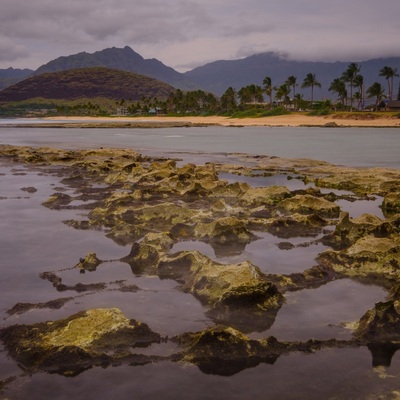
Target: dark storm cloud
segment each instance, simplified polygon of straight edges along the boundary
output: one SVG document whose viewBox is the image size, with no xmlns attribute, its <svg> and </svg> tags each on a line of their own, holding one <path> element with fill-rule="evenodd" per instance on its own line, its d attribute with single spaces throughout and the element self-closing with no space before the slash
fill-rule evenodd
<svg viewBox="0 0 400 400">
<path fill-rule="evenodd" d="M 12 63 L 28 67 L 36 67 L 56 57 L 84 51 L 90 52 L 114 46 L 121 47 L 128 45 L 147 58 L 156 57 L 168 65 L 199 65 L 208 61 L 241 57 L 265 51 L 285 52 L 293 59 L 325 60 L 362 59 L 391 55 L 399 55 L 398 43 L 400 4 L 399 0 L 334 0 L 248 0 L 244 2 L 229 0 L 149 0 L 145 2 L 134 0 L 69 0 L 64 2 L 57 0 L 1 0 L 0 25 L 0 68 Z"/>
</svg>

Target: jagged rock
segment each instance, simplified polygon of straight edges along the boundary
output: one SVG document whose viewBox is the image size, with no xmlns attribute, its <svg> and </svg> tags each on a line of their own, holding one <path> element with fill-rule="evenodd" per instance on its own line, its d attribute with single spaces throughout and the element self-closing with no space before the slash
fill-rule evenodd
<svg viewBox="0 0 400 400">
<path fill-rule="evenodd" d="M 243 205 L 251 207 L 257 207 L 263 205 L 276 205 L 281 201 L 287 198 L 291 197 L 291 193 L 286 187 L 280 186 L 270 186 L 266 187 L 249 188 L 240 198 L 240 201 Z"/>
<path fill-rule="evenodd" d="M 266 363 L 273 364 L 276 360 L 286 349 L 285 344 L 281 344 L 273 337 L 259 341 L 250 339 L 238 331 L 232 328 L 223 326 L 215 326 L 200 332 L 194 333 L 185 333 L 172 339 L 184 347 L 183 351 L 180 356 L 181 360 L 195 364 L 205 373 L 226 376 L 232 375 L 244 369 L 256 366 L 262 362 Z"/>
<path fill-rule="evenodd" d="M 382 203 L 382 209 L 390 213 L 400 213 L 400 192 L 396 191 L 398 192 L 391 192 L 385 195 L 384 199 Z M 397 188 L 399 184 L 397 181 Z"/>
<path fill-rule="evenodd" d="M 226 185 L 222 184 L 213 189 L 213 191 L 209 193 L 209 197 L 217 197 L 225 200 L 226 201 L 232 201 L 235 203 L 237 202 L 238 198 L 248 191 L 252 187 L 246 183 L 240 182 L 231 183 Z"/>
<path fill-rule="evenodd" d="M 236 242 L 250 243 L 256 236 L 247 229 L 247 224 L 242 220 L 235 217 L 224 217 L 209 223 L 203 224 L 199 224 L 195 227 L 194 232 L 195 237 L 202 239 L 206 239 L 208 241 L 223 244 L 231 242 Z"/>
<path fill-rule="evenodd" d="M 335 218 L 339 216 L 340 208 L 335 204 L 323 198 L 313 196 L 309 195 L 297 195 L 281 201 L 278 206 L 278 209 L 286 213 L 314 214 L 325 217 Z"/>
<path fill-rule="evenodd" d="M 372 236 L 367 236 L 361 238 L 348 248 L 341 251 L 325 251 L 318 256 L 318 261 L 323 265 L 328 265 L 335 269 L 335 271 L 352 276 L 381 276 L 387 279 L 400 279 L 400 241 L 398 235 L 391 238 L 379 238 Z"/>
<path fill-rule="evenodd" d="M 52 322 L 44 322 L 31 325 L 16 325 L 0 329 L 0 337 L 10 355 L 26 368 L 31 371 L 42 370 L 56 372 L 73 375 L 95 365 L 107 365 L 117 360 L 131 355 L 131 348 L 148 346 L 152 343 L 160 341 L 160 335 L 152 331 L 146 324 L 126 318 L 121 311 L 115 308 L 108 309 L 96 309 L 80 312 L 65 319 Z"/>
<path fill-rule="evenodd" d="M 170 250 L 175 242 L 174 240 L 168 232 L 163 232 L 159 233 L 148 233 L 143 239 L 141 243 L 142 244 L 150 245 L 157 249 L 157 251 L 162 252 L 166 252 Z"/>
<path fill-rule="evenodd" d="M 279 216 L 266 219 L 256 218 L 249 220 L 249 227 L 256 230 L 266 231 L 280 238 L 306 237 L 311 236 L 313 237 L 321 233 L 323 227 L 327 225 L 327 221 L 321 217 L 315 214 L 304 215 L 295 213 L 289 216 Z"/>
<path fill-rule="evenodd" d="M 251 322 L 252 327 L 257 325 L 270 326 L 275 318 L 276 312 L 285 300 L 274 284 L 268 281 L 258 268 L 247 261 L 239 264 L 218 264 L 197 251 L 184 251 L 164 258 L 159 262 L 157 274 L 163 279 L 173 279 L 181 283 L 181 290 L 191 293 L 210 308 L 210 317 L 217 321 L 229 322 L 233 326 L 244 326 L 244 321 Z"/>
<path fill-rule="evenodd" d="M 102 262 L 104 262 L 97 258 L 97 257 L 96 253 L 88 253 L 82 260 L 82 257 L 76 267 L 84 271 L 86 270 L 89 271 L 95 271 L 98 265 L 99 266 Z"/>
<path fill-rule="evenodd" d="M 327 266 L 316 265 L 300 273 L 294 273 L 287 275 L 268 275 L 267 278 L 276 284 L 280 292 L 283 293 L 287 291 L 295 291 L 299 290 L 319 287 L 329 282 L 341 277 L 341 275 L 334 271 L 333 267 Z"/>
<path fill-rule="evenodd" d="M 137 242 L 132 245 L 131 249 L 130 254 L 120 259 L 120 261 L 125 262 L 129 264 L 132 270 L 132 272 L 138 275 L 142 274 L 146 269 L 155 268 L 160 258 L 158 250 L 154 246 L 144 243 L 137 243 Z"/>
<path fill-rule="evenodd" d="M 312 173 L 317 175 L 315 181 L 316 185 L 320 187 L 335 188 L 341 190 L 349 190 L 359 194 L 374 194 L 383 195 L 394 189 L 397 189 L 400 176 L 399 170 L 382 168 L 355 168 L 329 165 L 327 166 L 320 166 L 312 169 Z"/>
<path fill-rule="evenodd" d="M 386 237 L 394 232 L 393 226 L 387 221 L 383 221 L 379 218 L 370 214 L 364 214 L 357 218 L 350 218 L 348 212 L 342 212 L 334 231 L 326 236 L 321 240 L 325 245 L 329 245 L 335 249 L 343 249 L 348 247 L 363 236 L 370 235 L 378 237 Z"/>
<path fill-rule="evenodd" d="M 74 199 L 70 196 L 68 194 L 60 193 L 54 193 L 51 197 L 42 203 L 42 205 L 48 208 L 53 209 L 59 209 L 70 204 Z"/>
<path fill-rule="evenodd" d="M 357 328 L 354 333 L 355 336 L 369 341 L 388 340 L 394 341 L 398 343 L 400 342 L 400 315 L 397 310 L 398 305 L 393 301 L 376 303 L 374 308 L 368 310 L 360 320 Z"/>
</svg>

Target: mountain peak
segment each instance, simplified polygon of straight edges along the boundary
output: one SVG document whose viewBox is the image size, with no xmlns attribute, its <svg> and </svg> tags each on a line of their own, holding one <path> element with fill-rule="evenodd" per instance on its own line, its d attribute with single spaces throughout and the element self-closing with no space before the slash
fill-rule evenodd
<svg viewBox="0 0 400 400">
<path fill-rule="evenodd" d="M 104 67 L 126 71 L 148 76 L 167 83 L 175 87 L 185 90 L 197 89 L 198 87 L 191 82 L 183 75 L 171 68 L 166 66 L 161 62 L 155 59 L 147 60 L 137 53 L 130 47 L 126 45 L 122 48 L 113 47 L 91 53 L 84 52 L 68 56 L 60 57 L 47 63 L 36 70 L 35 75 L 51 72 L 57 72 L 74 69 L 97 67 Z"/>
</svg>

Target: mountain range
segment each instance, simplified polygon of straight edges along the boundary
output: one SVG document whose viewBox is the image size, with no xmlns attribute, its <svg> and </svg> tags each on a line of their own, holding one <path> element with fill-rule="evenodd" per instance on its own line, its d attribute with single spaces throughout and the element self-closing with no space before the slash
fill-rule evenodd
<svg viewBox="0 0 400 400">
<path fill-rule="evenodd" d="M 332 98 L 333 94 L 328 89 L 332 81 L 343 73 L 351 61 L 347 62 L 319 62 L 293 61 L 272 52 L 253 55 L 244 59 L 215 61 L 196 68 L 185 73 L 181 73 L 167 66 L 157 59 L 145 59 L 126 45 L 124 48 L 110 48 L 93 53 L 84 52 L 68 56 L 59 57 L 39 67 L 36 71 L 9 69 L 0 71 L 0 90 L 31 75 L 39 75 L 45 73 L 76 69 L 95 67 L 103 67 L 127 71 L 148 76 L 167 83 L 182 90 L 194 90 L 199 89 L 213 93 L 220 96 L 231 86 L 236 90 L 250 84 L 262 85 L 262 81 L 267 76 L 271 76 L 274 87 L 284 83 L 287 78 L 292 75 L 296 76 L 298 85 L 297 92 L 301 92 L 307 100 L 309 89 L 299 89 L 306 74 L 313 73 L 321 84 L 321 88 L 315 88 L 314 99 L 321 99 L 327 97 Z M 380 69 L 386 65 L 400 70 L 400 57 L 375 59 L 359 62 L 364 80 L 364 84 L 367 89 L 373 82 L 379 82 L 386 87 L 386 82 L 384 78 L 379 76 Z M 397 95 L 397 85 L 395 89 Z"/>
</svg>

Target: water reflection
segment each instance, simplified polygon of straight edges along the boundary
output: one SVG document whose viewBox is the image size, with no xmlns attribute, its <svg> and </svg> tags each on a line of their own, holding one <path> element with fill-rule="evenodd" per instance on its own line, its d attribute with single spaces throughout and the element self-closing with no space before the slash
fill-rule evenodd
<svg viewBox="0 0 400 400">
<path fill-rule="evenodd" d="M 372 343 L 367 346 L 372 356 L 372 366 L 375 367 L 383 366 L 384 367 L 390 367 L 394 356 L 397 351 L 400 347 L 400 345 L 391 343 Z"/>
</svg>

